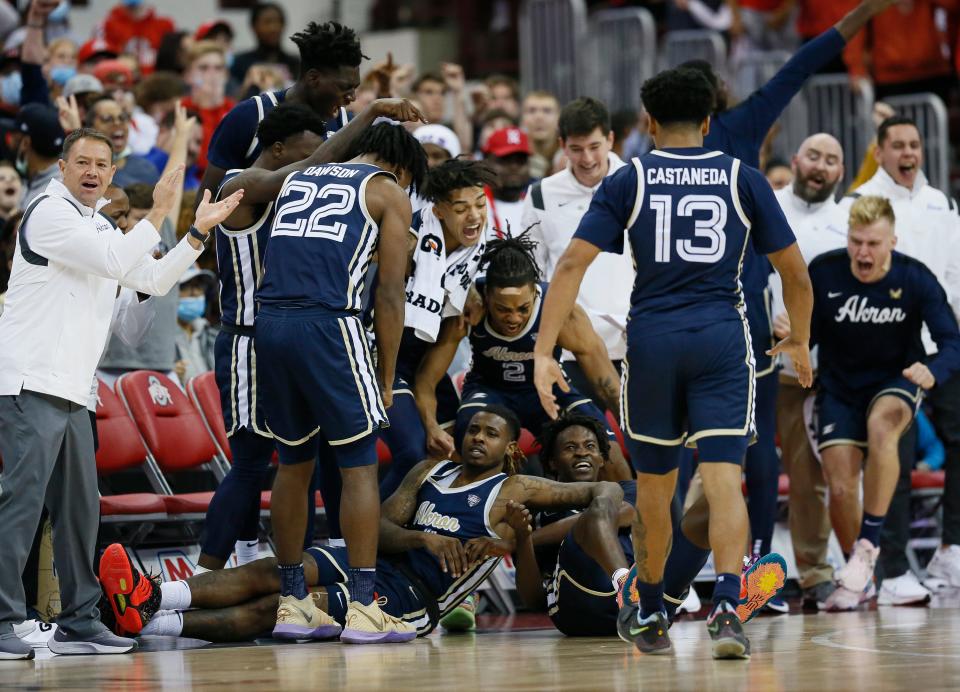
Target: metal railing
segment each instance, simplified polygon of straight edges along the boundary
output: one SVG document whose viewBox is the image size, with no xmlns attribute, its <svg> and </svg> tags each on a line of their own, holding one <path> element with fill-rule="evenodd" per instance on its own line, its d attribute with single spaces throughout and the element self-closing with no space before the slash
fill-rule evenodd
<svg viewBox="0 0 960 692">
<path fill-rule="evenodd" d="M 837 138 L 843 147 L 845 171 L 842 189 L 848 187 L 860 166 L 875 132 L 871 114 L 874 100 L 872 87 L 865 81 L 857 92 L 850 88 L 849 80 L 846 74 L 814 76 L 808 81 L 802 93 L 807 112 L 806 122 L 807 134 L 826 132 Z"/>
<path fill-rule="evenodd" d="M 722 36 L 717 32 L 705 30 L 684 30 L 670 32 L 665 35 L 660 50 L 660 60 L 659 69 L 670 69 L 690 60 L 704 60 L 710 64 L 718 74 L 726 78 L 728 74 L 727 51 L 726 44 Z"/>
<path fill-rule="evenodd" d="M 554 93 L 562 105 L 579 95 L 578 73 L 579 57 L 585 43 L 587 34 L 587 16 L 584 0 L 526 0 L 521 7 L 519 26 L 519 39 L 522 85 L 524 90 L 546 90 Z"/>
<path fill-rule="evenodd" d="M 915 121 L 922 136 L 924 160 L 923 168 L 930 185 L 951 196 L 949 172 L 949 129 L 947 109 L 941 98 L 934 93 L 919 93 L 910 95 L 892 97 L 884 100 L 900 114 L 911 118 Z"/>
<path fill-rule="evenodd" d="M 646 8 L 625 8 L 594 12 L 590 17 L 587 40 L 581 55 L 581 90 L 583 94 L 602 100 L 612 112 L 627 109 L 639 109 L 641 105 L 640 91 L 644 81 L 655 74 L 657 45 L 655 21 L 652 14 Z"/>
</svg>

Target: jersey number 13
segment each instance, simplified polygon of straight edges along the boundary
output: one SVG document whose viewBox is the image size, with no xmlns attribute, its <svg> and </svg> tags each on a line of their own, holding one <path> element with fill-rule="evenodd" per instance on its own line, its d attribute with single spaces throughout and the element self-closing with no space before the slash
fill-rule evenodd
<svg viewBox="0 0 960 692">
<path fill-rule="evenodd" d="M 680 258 L 689 262 L 708 263 L 715 263 L 723 259 L 726 243 L 726 237 L 724 229 L 727 219 L 727 206 L 725 200 L 715 195 L 703 195 L 691 194 L 683 196 L 677 203 L 675 213 L 673 208 L 673 196 L 658 194 L 649 196 L 650 206 L 655 215 L 655 262 L 666 263 L 671 261 L 672 246 L 671 227 L 674 214 L 678 217 L 692 217 L 694 221 L 694 234 L 700 242 L 696 242 L 692 239 L 676 239 L 675 249 Z M 695 212 L 707 212 L 708 216 L 695 217 Z"/>
</svg>

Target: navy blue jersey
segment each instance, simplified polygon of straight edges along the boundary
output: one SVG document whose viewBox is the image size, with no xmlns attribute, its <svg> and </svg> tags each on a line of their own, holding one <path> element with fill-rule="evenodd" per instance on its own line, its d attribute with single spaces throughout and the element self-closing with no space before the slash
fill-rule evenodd
<svg viewBox="0 0 960 692">
<path fill-rule="evenodd" d="M 285 100 L 286 90 L 271 92 L 265 92 L 244 100 L 231 109 L 218 125 L 211 139 L 208 151 L 208 160 L 210 164 L 225 170 L 250 167 L 259 155 L 261 150 L 257 129 L 267 113 Z M 327 122 L 327 137 L 331 136 L 341 129 L 349 120 L 345 109 L 341 108 L 337 116 Z"/>
<path fill-rule="evenodd" d="M 543 302 L 548 286 L 542 282 L 537 287 L 530 317 L 525 327 L 516 336 L 508 337 L 497 333 L 491 324 L 488 316 L 478 325 L 470 329 L 469 338 L 472 354 L 471 366 L 465 378 L 465 385 L 476 383 L 509 390 L 534 388 L 534 366 L 533 355 L 540 322 Z M 554 358 L 559 359 L 562 350 L 558 347 L 554 349 Z"/>
<path fill-rule="evenodd" d="M 393 175 L 373 165 L 344 163 L 313 166 L 288 176 L 276 201 L 275 215 L 264 265 L 264 275 L 256 296 L 257 301 L 267 304 L 282 304 L 293 307 L 320 307 L 335 311 L 360 312 L 362 305 L 362 297 L 368 265 L 377 245 L 379 230 L 367 212 L 364 198 L 367 182 L 376 175 Z"/>
<path fill-rule="evenodd" d="M 635 328 L 651 335 L 699 327 L 714 322 L 743 318 L 741 271 L 751 233 L 755 250 L 766 255 L 795 243 L 795 238 L 763 174 L 732 157 L 700 148 L 653 150 L 603 180 L 574 236 L 609 252 L 622 253 L 624 228 L 628 234 L 637 273 L 632 295 L 628 334 Z"/>
<path fill-rule="evenodd" d="M 818 256 L 809 266 L 814 296 L 811 341 L 819 344 L 819 379 L 822 387 L 840 395 L 878 386 L 902 374 L 902 370 L 915 362 L 927 360 L 920 333 L 925 322 L 939 351 L 927 364 L 939 384 L 960 368 L 960 332 L 944 291 L 933 274 L 922 262 L 894 251 L 890 269 L 880 281 L 868 284 L 861 282 L 852 275 L 849 256 L 844 248 Z"/>
<path fill-rule="evenodd" d="M 274 202 L 262 206 L 262 211 L 256 221 L 249 228 L 235 229 L 219 223 L 216 227 L 216 250 L 219 278 L 219 296 L 223 323 L 232 325 L 253 327 L 256 310 L 254 296 L 255 290 L 262 277 L 263 259 L 274 217 Z M 235 169 L 227 172 L 220 186 L 221 191 L 226 183 L 241 173 L 243 169 Z"/>
<path fill-rule="evenodd" d="M 503 473 L 459 487 L 450 487 L 463 470 L 458 462 L 445 461 L 437 464 L 428 474 L 418 490 L 414 517 L 408 525 L 409 529 L 456 538 L 464 542 L 477 537 L 486 536 L 498 538 L 489 522 L 489 514 L 504 482 L 508 477 Z M 467 574 L 456 579 L 442 571 L 436 557 L 424 549 L 414 549 L 405 554 L 413 570 L 437 598 L 442 612 L 445 601 L 453 599 L 462 591 L 474 588 L 499 563 L 499 558 L 489 558 L 471 567 Z"/>
</svg>

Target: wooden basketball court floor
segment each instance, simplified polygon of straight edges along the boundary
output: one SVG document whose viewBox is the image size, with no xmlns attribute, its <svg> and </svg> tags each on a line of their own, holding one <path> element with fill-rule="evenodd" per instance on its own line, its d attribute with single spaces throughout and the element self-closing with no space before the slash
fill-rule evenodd
<svg viewBox="0 0 960 692">
<path fill-rule="evenodd" d="M 679 620 L 671 630 L 675 651 L 672 656 L 645 657 L 617 639 L 577 639 L 561 636 L 540 616 L 482 620 L 480 632 L 465 635 L 435 634 L 408 644 L 352 646 L 337 643 L 210 646 L 191 640 L 144 637 L 142 649 L 133 655 L 73 657 L 42 655 L 30 662 L 0 662 L 0 690 L 149 690 L 230 689 L 236 692 L 263 690 L 460 690 L 817 690 L 909 690 L 919 692 L 960 689 L 960 608 L 885 608 L 842 614 L 808 614 L 757 618 L 747 626 L 754 647 L 751 661 L 715 661 L 710 658 L 709 639 L 702 620 Z"/>
</svg>

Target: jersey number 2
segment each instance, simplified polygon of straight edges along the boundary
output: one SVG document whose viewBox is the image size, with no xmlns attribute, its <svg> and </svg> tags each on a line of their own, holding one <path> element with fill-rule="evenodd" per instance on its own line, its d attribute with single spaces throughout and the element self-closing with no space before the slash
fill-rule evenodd
<svg viewBox="0 0 960 692">
<path fill-rule="evenodd" d="M 523 363 L 515 361 L 511 361 L 507 362 L 503 362 L 503 378 L 505 382 L 524 383 L 526 380 L 525 375 L 525 371 Z"/>
<path fill-rule="evenodd" d="M 350 186 L 333 183 L 325 185 L 321 188 L 309 181 L 293 181 L 281 192 L 281 197 L 301 195 L 301 197 L 286 201 L 278 208 L 271 236 L 320 237 L 342 243 L 347 226 L 338 220 L 329 225 L 321 222 L 324 218 L 342 215 L 352 209 L 356 200 L 356 189 Z M 304 213 L 312 207 L 317 199 L 327 202 L 316 207 L 308 216 Z"/>
<path fill-rule="evenodd" d="M 679 217 L 693 217 L 695 212 L 709 212 L 709 218 L 694 218 L 694 233 L 697 238 L 707 241 L 706 244 L 695 244 L 692 239 L 676 240 L 676 253 L 687 262 L 715 263 L 722 259 L 725 251 L 726 239 L 724 228 L 727 220 L 727 205 L 723 199 L 714 195 L 702 195 L 690 194 L 680 198 L 675 214 Z M 651 195 L 649 200 L 651 207 L 655 214 L 656 235 L 655 250 L 655 261 L 661 263 L 671 262 L 671 224 L 673 216 L 673 198 L 669 195 Z"/>
</svg>

